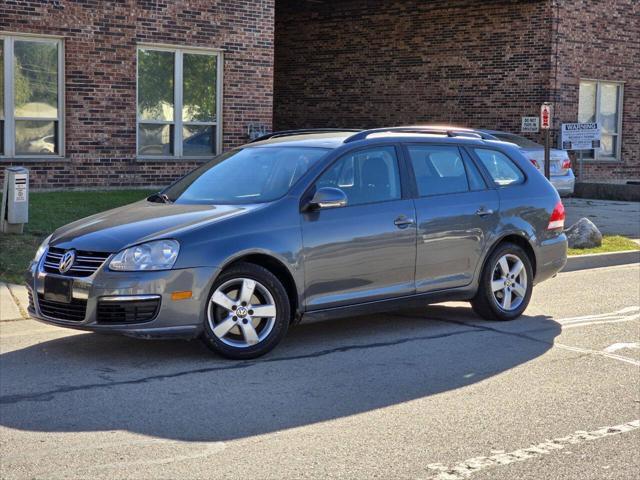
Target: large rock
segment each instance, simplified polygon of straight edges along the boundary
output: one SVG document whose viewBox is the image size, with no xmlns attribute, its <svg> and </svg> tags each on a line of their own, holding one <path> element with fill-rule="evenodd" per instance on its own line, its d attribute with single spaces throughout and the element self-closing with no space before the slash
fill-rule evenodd
<svg viewBox="0 0 640 480">
<path fill-rule="evenodd" d="M 568 239 L 568 244 L 569 248 L 574 248 L 581 249 L 599 247 L 602 243 L 602 234 L 593 222 L 586 218 L 581 218 L 565 232 Z"/>
</svg>

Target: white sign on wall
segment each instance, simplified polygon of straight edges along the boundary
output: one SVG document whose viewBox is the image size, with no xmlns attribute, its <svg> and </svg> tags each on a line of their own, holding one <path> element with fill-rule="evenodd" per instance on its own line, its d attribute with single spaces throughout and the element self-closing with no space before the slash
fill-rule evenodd
<svg viewBox="0 0 640 480">
<path fill-rule="evenodd" d="M 523 116 L 521 124 L 521 132 L 526 133 L 539 133 L 539 116 Z"/>
<path fill-rule="evenodd" d="M 27 198 L 26 199 L 27 185 L 27 174 L 16 174 L 15 177 L 14 203 L 26 202 Z"/>
<path fill-rule="evenodd" d="M 561 129 L 561 145 L 563 150 L 587 150 L 600 148 L 601 131 L 599 123 L 572 123 L 562 124 Z"/>
</svg>

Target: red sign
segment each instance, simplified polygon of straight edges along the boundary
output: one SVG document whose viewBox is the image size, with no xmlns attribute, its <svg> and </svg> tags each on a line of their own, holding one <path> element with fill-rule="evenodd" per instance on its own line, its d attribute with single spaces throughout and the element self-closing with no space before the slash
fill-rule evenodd
<svg viewBox="0 0 640 480">
<path fill-rule="evenodd" d="M 550 129 L 551 127 L 552 116 L 551 109 L 551 105 L 543 104 L 541 108 L 540 117 L 540 129 Z"/>
</svg>

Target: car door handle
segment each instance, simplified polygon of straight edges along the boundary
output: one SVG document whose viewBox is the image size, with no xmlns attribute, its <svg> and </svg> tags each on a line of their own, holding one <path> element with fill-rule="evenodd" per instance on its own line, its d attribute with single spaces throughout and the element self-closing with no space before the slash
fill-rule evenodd
<svg viewBox="0 0 640 480">
<path fill-rule="evenodd" d="M 398 217 L 394 220 L 394 223 L 397 227 L 402 229 L 414 224 L 415 222 L 414 220 L 403 215 Z"/>
<path fill-rule="evenodd" d="M 484 207 L 480 207 L 476 212 L 477 215 L 482 217 L 486 216 L 491 215 L 495 212 L 491 209 L 485 209 Z"/>
</svg>

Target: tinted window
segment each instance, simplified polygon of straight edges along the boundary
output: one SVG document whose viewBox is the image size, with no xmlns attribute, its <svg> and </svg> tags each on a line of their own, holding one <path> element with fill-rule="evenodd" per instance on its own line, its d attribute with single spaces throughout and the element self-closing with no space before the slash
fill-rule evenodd
<svg viewBox="0 0 640 480">
<path fill-rule="evenodd" d="M 464 161 L 467 172 L 469 183 L 470 189 L 473 191 L 483 190 L 486 189 L 486 184 L 480 172 L 474 163 L 465 155 Z"/>
<path fill-rule="evenodd" d="M 175 203 L 204 204 L 242 204 L 267 202 L 282 197 L 314 163 L 327 154 L 327 150 L 319 148 L 281 147 L 252 147 L 233 151 L 222 155 L 193 171 L 163 192 Z"/>
<path fill-rule="evenodd" d="M 419 196 L 425 196 L 466 192 L 470 190 L 463 160 L 458 147 L 423 145 L 413 145 L 408 147 L 409 154 L 415 175 Z"/>
<path fill-rule="evenodd" d="M 489 149 L 474 149 L 476 153 L 494 181 L 497 185 L 502 186 L 521 183 L 525 180 L 522 173 L 506 155 L 498 151 Z"/>
<path fill-rule="evenodd" d="M 377 147 L 348 154 L 336 161 L 316 182 L 316 188 L 331 187 L 342 189 L 347 196 L 348 205 L 355 205 L 400 199 L 401 195 L 400 180 L 397 157 L 394 147 Z"/>
</svg>

